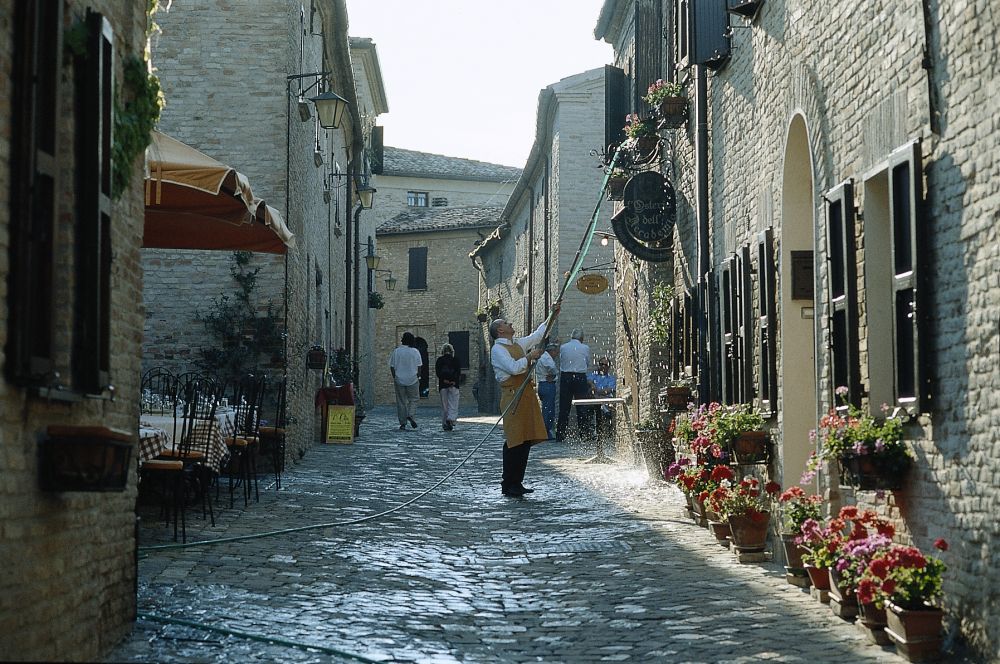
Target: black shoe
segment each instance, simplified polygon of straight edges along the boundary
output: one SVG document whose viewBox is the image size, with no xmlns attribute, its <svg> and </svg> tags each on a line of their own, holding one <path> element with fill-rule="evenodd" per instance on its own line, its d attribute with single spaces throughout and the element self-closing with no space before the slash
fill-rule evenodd
<svg viewBox="0 0 1000 664">
<path fill-rule="evenodd" d="M 502 495 L 510 497 L 522 497 L 525 493 L 522 487 L 506 487 L 502 486 Z"/>
<path fill-rule="evenodd" d="M 416 422 L 412 417 L 408 417 L 407 419 L 411 425 L 413 429 L 417 429 L 419 427 L 418 426 Z"/>
<path fill-rule="evenodd" d="M 448 431 L 452 431 L 454 427 L 453 426 L 450 422 L 446 422 L 443 426 L 443 430 Z"/>
<path fill-rule="evenodd" d="M 406 429 L 406 425 L 404 424 L 400 424 L 399 426 L 399 430 L 401 431 L 405 431 Z"/>
<path fill-rule="evenodd" d="M 531 488 L 526 488 L 523 484 L 518 487 L 521 492 L 525 494 L 534 492 L 535 490 Z"/>
</svg>

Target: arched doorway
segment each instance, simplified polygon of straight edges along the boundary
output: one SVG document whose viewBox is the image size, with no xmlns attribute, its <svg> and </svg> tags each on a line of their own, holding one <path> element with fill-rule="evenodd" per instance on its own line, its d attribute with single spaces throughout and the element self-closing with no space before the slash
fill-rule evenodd
<svg viewBox="0 0 1000 664">
<path fill-rule="evenodd" d="M 799 288 L 793 293 L 793 255 L 797 260 L 808 259 L 814 250 L 814 182 L 808 130 L 803 115 L 795 114 L 790 122 L 786 138 L 781 196 L 780 284 L 780 342 L 781 364 L 780 382 L 782 485 L 790 485 L 797 482 L 814 447 L 808 433 L 816 426 L 815 325 L 815 293 L 808 299 Z M 804 274 L 800 271 L 796 279 L 813 281 L 811 270 Z M 811 263 L 815 267 L 815 255 Z"/>
</svg>

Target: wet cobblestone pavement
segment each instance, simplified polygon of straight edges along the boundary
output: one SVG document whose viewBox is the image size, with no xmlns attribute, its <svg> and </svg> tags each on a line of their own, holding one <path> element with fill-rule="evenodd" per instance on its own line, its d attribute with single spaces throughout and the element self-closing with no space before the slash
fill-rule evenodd
<svg viewBox="0 0 1000 664">
<path fill-rule="evenodd" d="M 431 493 L 399 511 L 371 521 L 206 546 L 149 552 L 140 560 L 139 613 L 133 634 L 114 650 L 108 661 L 457 662 L 903 662 L 891 649 L 869 644 L 857 627 L 838 618 L 806 592 L 787 584 L 778 563 L 741 565 L 704 530 L 686 518 L 681 494 L 669 485 L 649 481 L 641 469 L 581 462 L 593 451 L 573 444 L 548 442 L 533 449 L 526 482 L 537 491 L 524 499 L 504 498 L 499 491 L 501 434 L 495 432 L 462 469 Z M 463 418 L 453 432 L 442 432 L 435 410 L 422 409 L 419 430 L 398 431 L 393 409 L 376 408 L 363 423 L 361 438 L 352 445 L 315 446 L 285 473 L 280 491 L 262 474 L 260 503 L 217 510 L 215 528 L 190 511 L 188 542 L 328 523 L 340 523 L 385 511 L 431 487 L 468 455 L 489 429 L 488 418 Z M 171 543 L 168 531 L 150 507 L 142 513 L 141 544 Z"/>
</svg>

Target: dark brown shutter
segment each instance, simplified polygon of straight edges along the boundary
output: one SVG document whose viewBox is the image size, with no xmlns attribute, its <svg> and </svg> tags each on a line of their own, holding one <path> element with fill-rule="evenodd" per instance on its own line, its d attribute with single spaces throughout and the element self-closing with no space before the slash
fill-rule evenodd
<svg viewBox="0 0 1000 664">
<path fill-rule="evenodd" d="M 425 290 L 427 287 L 427 247 L 415 247 L 409 249 L 408 254 L 409 259 L 408 282 L 408 289 L 413 290 Z"/>
<path fill-rule="evenodd" d="M 767 417 L 777 413 L 777 388 L 776 365 L 777 334 L 776 319 L 777 302 L 776 291 L 776 273 L 774 255 L 775 250 L 772 230 L 768 229 L 758 235 L 759 304 L 758 309 L 758 342 L 760 370 L 758 376 L 758 407 Z"/>
<path fill-rule="evenodd" d="M 846 386 L 849 391 L 845 402 L 860 407 L 861 395 L 857 303 L 857 269 L 855 245 L 856 237 L 856 221 L 852 180 L 848 180 L 828 192 L 825 197 L 827 204 L 827 257 L 829 268 L 830 312 L 831 376 L 833 389 Z M 845 398 L 834 398 L 836 405 L 843 405 Z"/>
<path fill-rule="evenodd" d="M 636 97 L 633 101 L 633 110 L 643 109 L 642 115 L 647 115 L 651 109 L 640 99 L 647 93 L 649 86 L 662 76 L 662 21 L 660 0 L 636 0 L 634 8 L 635 64 L 633 77 Z"/>
<path fill-rule="evenodd" d="M 76 60 L 77 133 L 77 206 L 76 309 L 73 358 L 74 386 L 83 392 L 100 394 L 109 383 L 110 354 L 111 242 L 111 221 L 112 209 L 111 186 L 114 77 L 114 37 L 111 25 L 100 13 L 88 12 L 86 20 L 88 39 L 86 56 Z"/>
<path fill-rule="evenodd" d="M 6 371 L 11 381 L 20 385 L 52 381 L 54 282 L 53 276 L 54 232 L 58 211 L 57 198 L 59 190 L 58 169 L 59 154 L 57 126 L 62 48 L 62 2 L 23 0 L 15 5 L 12 115 L 9 319 Z"/>
<path fill-rule="evenodd" d="M 929 403 L 929 375 L 925 353 L 921 352 L 923 320 L 926 316 L 924 302 L 926 289 L 922 288 L 921 260 L 923 256 L 921 230 L 923 199 L 920 142 L 915 141 L 891 153 L 889 160 L 889 209 L 892 226 L 891 241 L 892 267 L 892 292 L 894 311 L 895 397 L 897 405 L 909 407 L 916 406 L 925 413 Z"/>
<path fill-rule="evenodd" d="M 670 374 L 672 379 L 680 379 L 684 374 L 684 318 L 683 297 L 678 295 L 671 299 L 671 319 L 670 358 Z"/>
<path fill-rule="evenodd" d="M 698 330 L 695 315 L 694 299 L 692 295 L 689 291 L 685 291 L 684 298 L 684 325 L 685 329 L 684 336 L 684 357 L 685 367 L 690 367 L 690 373 L 692 377 L 697 375 L 698 356 L 697 353 L 698 344 L 697 340 Z"/>
<path fill-rule="evenodd" d="M 371 154 L 370 165 L 371 173 L 377 175 L 383 174 L 384 166 L 384 128 L 381 126 L 373 126 L 371 133 Z"/>
<path fill-rule="evenodd" d="M 454 347 L 454 356 L 459 362 L 460 368 L 464 369 L 468 369 L 470 365 L 469 362 L 470 336 L 468 331 L 454 331 L 448 333 L 448 342 Z"/>
<path fill-rule="evenodd" d="M 692 11 L 690 6 L 691 0 L 677 0 L 674 9 L 674 58 L 676 62 L 676 66 L 680 68 L 686 68 L 691 64 L 690 57 L 690 30 L 689 26 Z"/>
<path fill-rule="evenodd" d="M 751 266 L 749 245 L 744 245 L 737 253 L 735 259 L 735 287 L 736 301 L 734 314 L 735 332 L 737 336 L 736 391 L 736 401 L 740 403 L 751 403 L 753 399 L 753 354 L 752 297 Z"/>
<path fill-rule="evenodd" d="M 719 275 L 719 316 L 721 339 L 721 376 L 722 402 L 727 403 L 733 403 L 734 399 L 736 352 L 733 315 L 735 294 L 733 286 L 733 274 L 734 260 L 732 256 L 722 262 Z"/>
<path fill-rule="evenodd" d="M 625 138 L 624 128 L 626 116 L 630 111 L 627 81 L 624 71 L 611 65 L 605 65 L 605 145 L 609 161 L 615 149 Z"/>
<path fill-rule="evenodd" d="M 689 27 L 690 33 L 689 42 L 690 64 L 702 64 L 713 69 L 717 69 L 724 65 L 730 56 L 730 45 L 729 26 L 726 0 L 693 0 L 689 2 L 690 12 Z"/>
</svg>

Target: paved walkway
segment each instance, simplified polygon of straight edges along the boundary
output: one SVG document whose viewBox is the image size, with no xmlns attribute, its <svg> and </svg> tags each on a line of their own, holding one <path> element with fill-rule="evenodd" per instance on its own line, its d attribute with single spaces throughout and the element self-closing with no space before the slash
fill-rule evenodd
<svg viewBox="0 0 1000 664">
<path fill-rule="evenodd" d="M 526 483 L 538 490 L 526 499 L 504 498 L 499 491 L 500 434 L 494 433 L 465 466 L 433 492 L 395 513 L 364 523 L 293 532 L 259 539 L 149 553 L 140 562 L 139 618 L 132 636 L 111 653 L 110 661 L 467 662 L 841 662 L 903 662 L 892 650 L 869 644 L 855 626 L 832 616 L 828 608 L 784 580 L 776 563 L 743 565 L 685 516 L 682 497 L 672 486 L 648 481 L 643 471 L 621 465 L 587 465 L 580 461 L 592 451 L 564 443 L 549 442 L 533 449 Z M 469 454 L 488 431 L 487 418 L 463 418 L 454 432 L 443 432 L 432 409 L 421 413 L 420 430 L 399 432 L 393 409 L 379 408 L 370 412 L 354 445 L 316 446 L 285 474 L 281 492 L 263 482 L 261 502 L 218 513 L 216 528 L 194 517 L 188 541 L 348 521 L 385 511 L 434 485 Z M 144 545 L 171 541 L 154 511 L 145 515 L 141 535 Z M 216 628 L 216 632 L 180 624 L 181 620 Z"/>
</svg>

